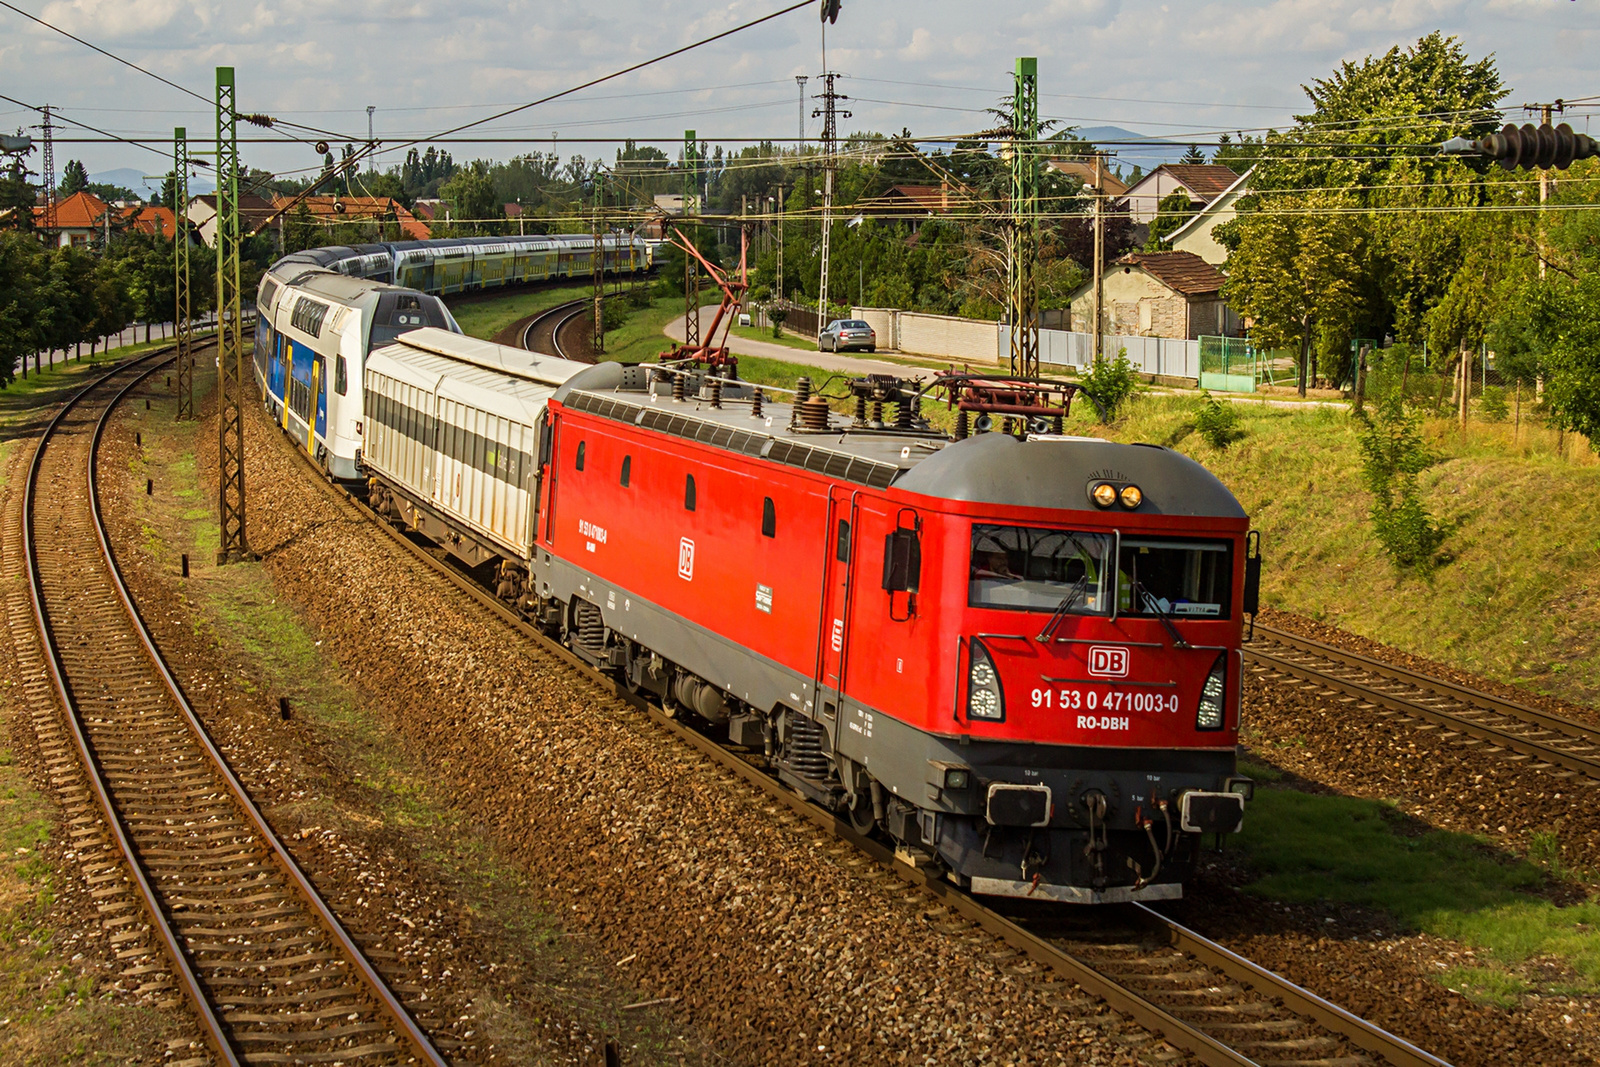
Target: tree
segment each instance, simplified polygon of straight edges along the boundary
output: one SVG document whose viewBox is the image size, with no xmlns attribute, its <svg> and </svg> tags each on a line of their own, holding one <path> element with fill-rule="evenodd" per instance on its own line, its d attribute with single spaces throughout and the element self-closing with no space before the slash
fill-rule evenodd
<svg viewBox="0 0 1600 1067">
<path fill-rule="evenodd" d="M 1149 224 L 1149 234 L 1145 250 L 1151 252 L 1171 249 L 1165 238 L 1194 216 L 1199 207 L 1185 190 L 1179 189 L 1159 200 L 1156 217 Z"/>
<path fill-rule="evenodd" d="M 26 233 L 0 232 L 0 388 L 14 380 L 18 364 L 40 347 L 40 289 L 47 253 L 36 239 Z"/>
<path fill-rule="evenodd" d="M 476 161 L 469 166 L 462 168 L 439 188 L 440 197 L 452 205 L 456 233 L 493 235 L 501 230 L 501 226 L 491 220 L 505 217 L 497 197 L 494 183 L 489 175 L 490 167 L 486 161 Z"/>
<path fill-rule="evenodd" d="M 1265 140 L 1269 137 L 1277 137 L 1276 131 L 1270 131 L 1266 134 L 1253 137 L 1240 133 L 1237 140 L 1227 133 L 1220 134 L 1218 146 L 1212 157 L 1212 163 L 1227 166 L 1242 175 L 1261 158 Z"/>
<path fill-rule="evenodd" d="M 59 197 L 64 198 L 87 189 L 89 185 L 89 179 L 86 169 L 81 161 L 75 160 L 69 160 L 65 165 L 60 183 L 57 192 Z"/>
<path fill-rule="evenodd" d="M 1196 144 L 1190 144 L 1179 162 L 1184 165 L 1204 165 L 1207 161 L 1205 155 Z"/>
<path fill-rule="evenodd" d="M 1339 329 L 1347 331 L 1342 338 L 1330 335 L 1335 319 L 1320 319 L 1325 350 L 1344 352 L 1351 332 L 1371 338 L 1391 333 L 1400 340 L 1420 344 L 1429 328 L 1426 313 L 1442 301 L 1463 261 L 1462 227 L 1468 216 L 1454 211 L 1482 204 L 1506 184 L 1483 181 L 1484 165 L 1438 155 L 1432 147 L 1453 136 L 1479 137 L 1496 127 L 1504 89 L 1491 57 L 1472 61 L 1454 38 L 1433 32 L 1408 48 L 1344 63 L 1331 76 L 1304 87 L 1313 110 L 1297 117 L 1295 127 L 1248 146 L 1256 158 L 1250 194 L 1240 200 L 1241 219 L 1253 212 L 1303 213 L 1312 210 L 1338 210 L 1353 239 L 1345 243 L 1357 258 Z M 1250 258 L 1254 234 L 1273 242 L 1277 230 L 1238 229 L 1240 263 Z M 1248 301 L 1242 280 L 1231 285 L 1235 300 Z M 1252 273 L 1263 286 L 1282 289 L 1268 274 Z M 1257 257 L 1269 261 L 1284 251 L 1281 247 Z M 1424 215 L 1416 209 L 1451 209 Z M 1328 146 L 1347 141 L 1349 150 Z M 1274 304 L 1270 296 L 1255 303 Z"/>
<path fill-rule="evenodd" d="M 1298 350 L 1298 391 L 1305 396 L 1311 371 L 1311 350 L 1319 329 L 1347 327 L 1356 309 L 1362 241 L 1348 215 L 1334 214 L 1323 216 L 1262 211 L 1243 215 L 1216 229 L 1218 239 L 1230 249 L 1223 295 L 1230 306 L 1251 321 L 1252 337 L 1263 348 L 1292 347 Z"/>
</svg>

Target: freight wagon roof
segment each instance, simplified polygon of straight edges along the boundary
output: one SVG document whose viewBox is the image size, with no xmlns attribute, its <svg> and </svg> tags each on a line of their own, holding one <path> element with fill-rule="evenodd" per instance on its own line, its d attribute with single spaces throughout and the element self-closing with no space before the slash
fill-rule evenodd
<svg viewBox="0 0 1600 1067">
<path fill-rule="evenodd" d="M 1122 444 L 1091 438 L 1043 435 L 1023 441 L 997 432 L 953 442 L 941 436 L 851 430 L 836 412 L 831 432 L 804 432 L 790 428 L 790 404 L 766 403 L 760 419 L 752 417 L 748 401 L 725 400 L 719 409 L 696 397 L 680 401 L 646 392 L 646 369 L 607 363 L 585 368 L 556 392 L 555 398 L 567 407 L 856 483 L 946 499 L 1008 506 L 1097 511 L 1087 494 L 1091 484 L 1103 480 L 1140 485 L 1146 496 L 1139 513 L 1234 518 L 1246 517 L 1236 499 L 1208 470 L 1186 456 L 1159 446 Z"/>
<path fill-rule="evenodd" d="M 405 333 L 394 343 L 371 351 L 365 369 L 524 424 L 536 425 L 545 403 L 563 381 L 588 366 L 473 339 L 431 327 Z"/>
</svg>

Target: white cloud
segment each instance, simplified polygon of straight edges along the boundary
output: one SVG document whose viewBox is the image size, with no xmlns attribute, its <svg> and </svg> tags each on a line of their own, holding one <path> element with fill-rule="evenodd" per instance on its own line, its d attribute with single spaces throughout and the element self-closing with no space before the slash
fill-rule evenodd
<svg viewBox="0 0 1600 1067">
<path fill-rule="evenodd" d="M 839 23 L 827 30 L 829 60 L 849 76 L 851 128 L 949 133 L 982 120 L 975 113 L 1007 92 L 1015 56 L 1038 55 L 1044 111 L 1086 125 L 1111 124 L 1178 136 L 1283 123 L 1303 103 L 1298 85 L 1326 75 L 1341 61 L 1408 44 L 1433 28 L 1456 34 L 1474 57 L 1493 53 L 1507 83 L 1532 99 L 1576 94 L 1591 81 L 1595 38 L 1584 5 L 1548 0 L 1066 0 L 846 0 Z M 39 16 L 209 97 L 217 63 L 237 67 L 242 104 L 310 124 L 365 135 L 367 104 L 376 104 L 379 132 L 423 134 L 576 84 L 770 11 L 773 0 L 716 0 L 693 6 L 641 0 L 420 0 L 338 5 L 312 0 L 49 0 Z M 806 8 L 756 29 L 516 117 L 507 127 L 674 138 L 689 126 L 705 137 L 792 137 L 795 119 L 795 74 L 818 74 L 821 36 L 814 8 Z M 145 110 L 83 111 L 83 120 L 121 131 L 205 125 L 195 101 L 0 9 L 0 54 L 11 96 L 67 107 Z M 139 154 L 124 148 L 82 146 L 91 170 L 132 164 Z M 267 167 L 304 165 L 300 150 L 251 145 L 251 162 Z M 521 146 L 457 145 L 456 156 L 507 155 Z M 479 107 L 417 112 L 406 108 L 466 104 Z"/>
</svg>

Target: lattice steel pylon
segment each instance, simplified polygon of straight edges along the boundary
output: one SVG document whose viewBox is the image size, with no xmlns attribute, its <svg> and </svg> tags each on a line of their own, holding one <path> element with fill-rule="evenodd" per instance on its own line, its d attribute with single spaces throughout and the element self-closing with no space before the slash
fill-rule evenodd
<svg viewBox="0 0 1600 1067">
<path fill-rule="evenodd" d="M 849 98 L 835 92 L 836 73 L 826 72 L 821 75 L 825 87 L 820 97 L 824 106 L 813 113 L 813 117 L 823 116 L 822 143 L 824 177 L 818 312 L 817 327 L 819 333 L 827 326 L 829 297 L 830 247 L 837 141 L 837 119 L 851 117 L 851 111 L 838 112 L 837 102 Z"/>
<path fill-rule="evenodd" d="M 700 323 L 698 293 L 698 263 L 694 256 L 685 255 L 685 347 L 692 347 L 700 344 Z M 683 210 L 686 224 L 689 215 L 698 215 L 698 160 L 695 130 L 685 130 L 683 165 L 684 177 Z"/>
<path fill-rule="evenodd" d="M 604 289 L 604 235 L 601 220 L 601 213 L 603 201 L 603 175 L 597 171 L 594 180 L 594 204 L 591 227 L 592 239 L 591 268 L 593 296 L 593 316 L 592 343 L 593 353 L 597 355 L 604 352 L 604 322 L 603 311 Z"/>
<path fill-rule="evenodd" d="M 246 533 L 246 491 L 243 416 L 245 365 L 241 303 L 239 177 L 235 75 L 233 67 L 216 67 L 216 157 L 217 347 L 218 371 L 220 537 L 218 564 L 251 559 Z"/>
<path fill-rule="evenodd" d="M 57 222 L 57 196 L 54 159 L 53 130 L 51 105 L 42 105 L 42 173 L 41 178 L 45 195 L 44 229 L 48 232 L 53 232 Z"/>
<path fill-rule="evenodd" d="M 192 318 L 188 228 L 186 206 L 188 201 L 187 178 L 189 163 L 186 128 L 177 126 L 174 130 L 174 180 L 171 205 L 174 216 L 173 252 L 175 276 L 174 334 L 177 353 L 177 420 L 190 420 L 194 419 Z"/>
<path fill-rule="evenodd" d="M 1039 330 L 1037 270 L 1039 243 L 1038 208 L 1040 181 L 1037 58 L 1020 56 L 1016 61 L 1013 103 L 1011 157 L 1011 212 L 1007 229 L 1008 315 L 1010 326 L 1010 374 L 1024 378 L 1039 378 Z"/>
</svg>

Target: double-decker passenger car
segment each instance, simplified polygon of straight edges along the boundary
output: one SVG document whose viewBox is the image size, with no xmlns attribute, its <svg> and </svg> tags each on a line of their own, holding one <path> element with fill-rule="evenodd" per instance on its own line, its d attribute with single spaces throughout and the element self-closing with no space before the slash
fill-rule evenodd
<svg viewBox="0 0 1600 1067">
<path fill-rule="evenodd" d="M 1004 383 L 1014 409 L 1033 418 L 1032 432 L 945 436 L 921 419 L 922 390 L 905 381 L 867 381 L 875 415 L 843 421 L 815 396 L 773 405 L 748 386 L 681 367 L 578 366 L 425 329 L 372 354 L 367 365 L 371 499 L 380 512 L 411 524 L 472 565 L 499 561 L 498 594 L 564 638 L 578 654 L 674 708 L 726 729 L 733 743 L 764 749 L 778 775 L 804 794 L 933 862 L 974 892 L 1080 902 L 1177 897 L 1204 833 L 1236 830 L 1250 784 L 1236 775 L 1242 614 L 1253 609 L 1246 516 L 1229 492 L 1196 462 L 1165 448 L 1061 436 L 1037 411 L 1038 384 Z M 952 377 L 946 391 L 966 406 L 981 392 Z M 891 423 L 878 416 L 884 398 L 898 407 Z"/>
</svg>

